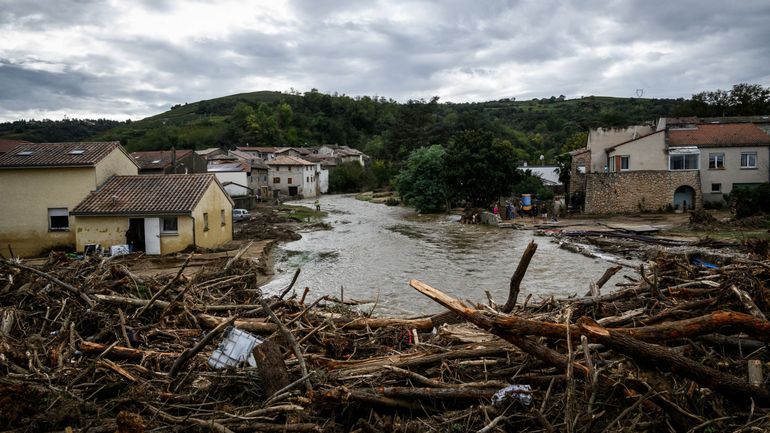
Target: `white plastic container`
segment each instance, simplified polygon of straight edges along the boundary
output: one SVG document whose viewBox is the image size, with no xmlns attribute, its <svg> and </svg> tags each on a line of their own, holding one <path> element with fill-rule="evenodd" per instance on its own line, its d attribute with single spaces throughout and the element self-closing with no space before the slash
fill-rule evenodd
<svg viewBox="0 0 770 433">
<path fill-rule="evenodd" d="M 208 360 L 208 364 L 213 368 L 218 369 L 238 366 L 241 362 L 245 361 L 252 367 L 256 367 L 256 361 L 252 353 L 253 349 L 265 340 L 237 328 L 231 328 L 224 340 L 220 344 L 212 353 Z"/>
</svg>

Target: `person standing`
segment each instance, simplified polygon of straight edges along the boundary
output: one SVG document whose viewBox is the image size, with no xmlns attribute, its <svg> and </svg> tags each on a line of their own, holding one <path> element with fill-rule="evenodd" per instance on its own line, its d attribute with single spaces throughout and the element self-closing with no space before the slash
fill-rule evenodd
<svg viewBox="0 0 770 433">
<path fill-rule="evenodd" d="M 320 212 L 320 202 L 317 198 L 314 203 L 316 210 L 316 211 Z"/>
</svg>

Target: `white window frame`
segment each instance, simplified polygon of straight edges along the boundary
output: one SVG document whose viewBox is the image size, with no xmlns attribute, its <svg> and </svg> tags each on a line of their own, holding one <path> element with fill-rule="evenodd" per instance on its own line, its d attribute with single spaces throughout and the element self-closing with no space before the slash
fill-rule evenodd
<svg viewBox="0 0 770 433">
<path fill-rule="evenodd" d="M 750 152 L 741 152 L 740 169 L 757 169 L 757 158 L 758 154 L 755 150 Z M 749 164 L 749 157 L 752 157 L 753 161 L 753 164 Z M 746 157 L 746 163 L 744 166 L 744 157 Z"/>
<path fill-rule="evenodd" d="M 700 164 L 700 152 L 698 148 L 693 146 L 686 146 L 688 147 L 669 148 L 669 171 L 698 171 Z M 686 168 L 676 169 L 672 168 L 672 157 L 683 157 L 683 166 L 686 166 L 687 156 L 695 156 L 691 159 L 696 163 L 696 168 Z"/>
<path fill-rule="evenodd" d="M 630 169 L 630 155 L 620 155 L 620 167 L 621 171 L 626 171 Z M 624 169 L 623 164 L 624 160 L 626 166 Z"/>
<path fill-rule="evenodd" d="M 716 169 L 725 169 L 725 152 L 718 152 L 716 153 L 709 153 L 708 168 L 713 170 Z M 715 166 L 712 167 L 712 158 Z"/>
<path fill-rule="evenodd" d="M 712 183 L 711 186 L 711 193 L 721 193 L 722 191 L 722 184 L 720 183 Z M 717 187 L 715 190 L 715 186 Z"/>
<path fill-rule="evenodd" d="M 70 231 L 69 217 L 68 208 L 49 208 L 47 213 L 48 217 L 48 227 L 49 231 Z M 66 227 L 60 226 L 54 227 L 52 223 L 52 217 L 67 217 L 67 223 Z"/>
</svg>

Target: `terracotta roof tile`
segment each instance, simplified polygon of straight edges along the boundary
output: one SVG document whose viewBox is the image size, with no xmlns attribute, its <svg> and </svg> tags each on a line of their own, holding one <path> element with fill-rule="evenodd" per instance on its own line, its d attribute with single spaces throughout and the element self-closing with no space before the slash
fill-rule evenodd
<svg viewBox="0 0 770 433">
<path fill-rule="evenodd" d="M 116 142 L 78 142 L 56 143 L 38 143 L 24 144 L 17 146 L 8 152 L 0 156 L 0 168 L 51 167 L 94 166 L 116 148 L 121 148 L 120 143 Z"/>
<path fill-rule="evenodd" d="M 750 123 L 734 123 L 732 124 L 700 124 L 692 128 L 680 129 L 669 128 L 667 135 L 669 146 L 690 146 L 713 147 L 730 146 L 753 145 L 770 145 L 770 135 L 755 125 Z"/>
<path fill-rule="evenodd" d="M 72 215 L 110 215 L 169 214 L 186 214 L 191 212 L 200 200 L 209 186 L 217 181 L 213 174 L 172 174 L 162 175 L 115 176 L 108 180 L 96 191 L 92 192 L 79 204 L 72 211 Z"/>
<path fill-rule="evenodd" d="M 22 144 L 31 144 L 31 142 L 20 140 L 4 139 L 0 139 L 0 154 L 5 153 Z"/>
<path fill-rule="evenodd" d="M 314 165 L 312 163 L 300 158 L 289 156 L 282 155 L 275 158 L 271 160 L 266 164 L 270 166 L 273 165 Z"/>
</svg>

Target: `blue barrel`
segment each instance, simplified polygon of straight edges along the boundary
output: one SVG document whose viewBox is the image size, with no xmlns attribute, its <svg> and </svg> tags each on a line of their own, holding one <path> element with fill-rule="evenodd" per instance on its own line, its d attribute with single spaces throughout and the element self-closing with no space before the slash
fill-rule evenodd
<svg viewBox="0 0 770 433">
<path fill-rule="evenodd" d="M 522 209 L 525 211 L 529 211 L 532 207 L 532 199 L 531 194 L 522 194 L 521 199 Z"/>
</svg>

